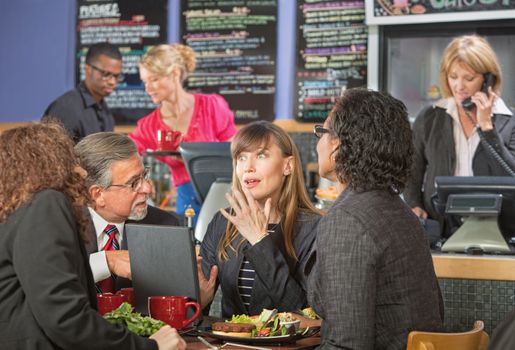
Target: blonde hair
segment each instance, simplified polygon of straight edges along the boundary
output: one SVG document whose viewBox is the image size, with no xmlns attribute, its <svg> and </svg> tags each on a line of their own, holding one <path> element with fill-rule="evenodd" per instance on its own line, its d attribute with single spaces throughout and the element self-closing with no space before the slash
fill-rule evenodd
<svg viewBox="0 0 515 350">
<path fill-rule="evenodd" d="M 474 35 L 468 35 L 455 38 L 449 44 L 444 51 L 440 66 L 440 81 L 443 97 L 449 97 L 453 95 L 448 83 L 448 75 L 450 68 L 455 62 L 464 63 L 471 67 L 475 72 L 480 74 L 491 73 L 495 75 L 496 81 L 492 89 L 496 94 L 500 94 L 502 81 L 500 64 L 495 53 L 490 45 L 484 38 Z"/>
<path fill-rule="evenodd" d="M 263 121 L 257 121 L 249 124 L 242 128 L 236 135 L 231 144 L 231 153 L 233 160 L 233 185 L 238 191 L 242 191 L 241 185 L 235 171 L 238 157 L 242 152 L 252 150 L 264 145 L 267 146 L 274 142 L 282 152 L 283 157 L 293 157 L 291 173 L 285 179 L 281 189 L 277 209 L 280 215 L 280 225 L 287 254 L 296 259 L 296 254 L 293 243 L 295 234 L 295 226 L 298 220 L 298 216 L 301 212 L 321 214 L 312 204 L 305 189 L 303 173 L 299 153 L 294 143 L 288 134 L 281 128 L 269 122 Z M 230 249 L 238 253 L 242 245 L 245 241 L 241 240 L 237 246 L 233 248 L 232 243 L 238 235 L 237 229 L 232 223 L 228 222 L 225 235 L 218 245 L 217 257 L 221 260 L 228 260 L 229 256 L 226 249 Z"/>
<path fill-rule="evenodd" d="M 181 82 L 184 82 L 188 75 L 194 71 L 196 66 L 196 61 L 195 52 L 188 46 L 180 44 L 163 44 L 152 47 L 145 55 L 143 55 L 139 63 L 139 64 L 157 75 L 164 76 L 171 74 L 173 69 L 178 68 L 181 72 Z"/>
</svg>

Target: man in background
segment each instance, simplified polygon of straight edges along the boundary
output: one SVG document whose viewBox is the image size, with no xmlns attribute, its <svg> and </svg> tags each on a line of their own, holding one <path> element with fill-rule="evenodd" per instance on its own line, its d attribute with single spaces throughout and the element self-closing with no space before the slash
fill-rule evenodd
<svg viewBox="0 0 515 350">
<path fill-rule="evenodd" d="M 122 70 L 122 56 L 117 47 L 108 43 L 97 43 L 90 47 L 86 56 L 85 69 L 85 79 L 76 87 L 58 98 L 48 106 L 42 118 L 53 118 L 59 120 L 69 132 L 76 143 L 89 134 L 104 131 L 112 131 L 114 127 L 114 118 L 103 98 L 109 96 L 123 79 Z"/>
<path fill-rule="evenodd" d="M 111 132 L 102 132 L 87 136 L 78 143 L 75 147 L 81 166 L 87 173 L 86 182 L 91 201 L 88 208 L 91 215 L 94 228 L 91 232 L 90 240 L 86 245 L 86 250 L 89 254 L 90 264 L 97 287 L 102 292 L 112 292 L 129 284 L 125 279 L 131 279 L 129 255 L 124 234 L 125 222 L 135 223 L 179 226 L 179 220 L 174 214 L 146 205 L 152 190 L 148 170 L 145 169 L 132 140 L 124 135 Z"/>
</svg>

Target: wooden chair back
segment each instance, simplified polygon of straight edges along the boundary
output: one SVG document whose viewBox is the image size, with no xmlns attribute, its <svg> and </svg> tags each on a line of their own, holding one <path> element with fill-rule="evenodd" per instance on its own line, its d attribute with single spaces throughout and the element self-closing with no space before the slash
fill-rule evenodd
<svg viewBox="0 0 515 350">
<path fill-rule="evenodd" d="M 486 350 L 489 340 L 489 336 L 484 330 L 484 325 L 483 321 L 476 321 L 472 330 L 460 333 L 439 333 L 433 332 L 413 331 L 409 333 L 406 350 Z"/>
</svg>

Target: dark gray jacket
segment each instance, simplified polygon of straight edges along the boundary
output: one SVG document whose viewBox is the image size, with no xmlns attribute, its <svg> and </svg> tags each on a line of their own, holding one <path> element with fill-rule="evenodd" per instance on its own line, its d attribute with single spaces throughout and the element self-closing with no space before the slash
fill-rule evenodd
<svg viewBox="0 0 515 350">
<path fill-rule="evenodd" d="M 420 207 L 427 211 L 431 218 L 440 218 L 434 210 L 431 204 L 431 197 L 435 191 L 435 176 L 453 176 L 456 165 L 455 143 L 453 133 L 453 119 L 442 107 L 430 106 L 421 111 L 413 126 L 413 133 L 415 148 L 413 171 L 411 178 L 404 192 L 404 198 L 410 207 Z M 515 170 L 515 117 L 504 114 L 493 114 L 494 130 L 487 132 L 483 132 L 485 139 L 500 155 L 511 168 Z M 474 154 L 472 168 L 475 176 L 505 176 L 509 175 L 500 165 L 498 161 L 488 152 L 484 145 L 480 142 Z"/>
<path fill-rule="evenodd" d="M 321 349 L 379 349 L 400 350 L 406 348 L 407 335 L 412 330 L 441 331 L 443 316 L 443 304 L 428 244 L 419 221 L 402 199 L 385 191 L 353 192 L 347 189 L 338 198 L 327 214 L 321 219 L 317 228 L 316 247 L 316 262 L 308 277 L 308 302 L 322 318 Z"/>
<path fill-rule="evenodd" d="M 248 314 L 255 315 L 261 313 L 263 308 L 271 309 L 275 308 L 281 311 L 294 311 L 306 306 L 307 302 L 306 291 L 306 280 L 303 272 L 306 261 L 315 239 L 315 227 L 321 216 L 314 214 L 299 214 L 297 221 L 297 227 L 294 239 L 294 246 L 297 256 L 297 261 L 287 255 L 282 234 L 279 229 L 269 235 L 253 246 L 246 242 L 238 254 L 228 249 L 229 259 L 220 261 L 217 257 L 218 246 L 226 232 L 227 220 L 218 212 L 209 225 L 201 247 L 201 254 L 203 258 L 203 272 L 208 277 L 212 265 L 217 265 L 219 269 L 217 283 L 222 289 L 222 317 L 229 317 L 234 314 Z M 247 311 L 238 292 L 238 275 L 244 256 L 250 261 L 256 273 L 251 299 L 250 309 Z M 235 247 L 243 238 L 239 235 L 234 242 Z"/>
</svg>

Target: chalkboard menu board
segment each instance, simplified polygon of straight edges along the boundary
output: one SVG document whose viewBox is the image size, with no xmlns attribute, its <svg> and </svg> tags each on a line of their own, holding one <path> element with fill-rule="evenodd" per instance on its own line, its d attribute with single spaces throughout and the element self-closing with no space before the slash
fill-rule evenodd
<svg viewBox="0 0 515 350">
<path fill-rule="evenodd" d="M 138 63 L 140 58 L 150 46 L 167 42 L 167 0 L 77 0 L 77 49 L 76 60 L 77 80 L 83 80 L 85 59 L 88 47 L 97 42 L 109 42 L 118 46 L 123 56 L 123 72 L 125 79 L 111 95 L 105 98 L 114 115 L 117 124 L 134 124 L 136 120 L 149 112 L 156 107 L 146 93 L 139 78 Z"/>
<path fill-rule="evenodd" d="M 432 22 L 465 21 L 510 18 L 515 18 L 515 0 L 403 0 L 370 0 L 367 4 L 367 24 L 398 24 Z"/>
<path fill-rule="evenodd" d="M 299 3 L 297 19 L 298 23 L 298 49 L 296 78 L 295 111 L 296 118 L 300 121 L 313 122 L 323 121 L 334 104 L 335 99 L 340 95 L 343 90 L 354 87 L 366 87 L 367 81 L 367 28 L 364 23 L 365 16 L 364 1 L 328 1 L 306 0 Z"/>
<path fill-rule="evenodd" d="M 193 48 L 197 54 L 197 67 L 195 72 L 188 77 L 187 90 L 205 93 L 218 93 L 225 98 L 234 114 L 237 123 L 245 123 L 257 120 L 274 120 L 275 75 L 277 24 L 277 1 L 231 0 L 182 0 L 181 30 L 184 43 Z"/>
</svg>

